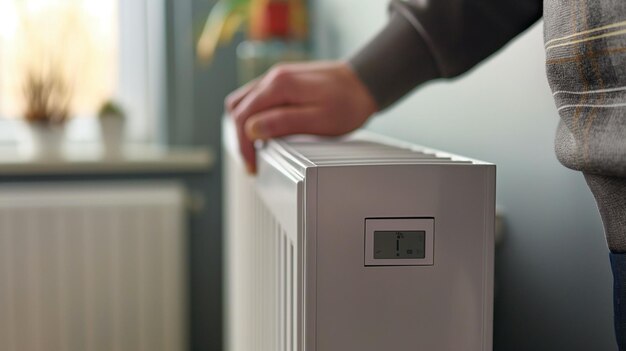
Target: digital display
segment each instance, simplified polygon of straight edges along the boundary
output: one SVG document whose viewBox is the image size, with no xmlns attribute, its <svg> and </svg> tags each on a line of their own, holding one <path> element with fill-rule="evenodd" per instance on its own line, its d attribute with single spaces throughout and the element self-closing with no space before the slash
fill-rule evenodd
<svg viewBox="0 0 626 351">
<path fill-rule="evenodd" d="M 374 259 L 421 259 L 425 258 L 425 231 L 374 231 Z"/>
</svg>

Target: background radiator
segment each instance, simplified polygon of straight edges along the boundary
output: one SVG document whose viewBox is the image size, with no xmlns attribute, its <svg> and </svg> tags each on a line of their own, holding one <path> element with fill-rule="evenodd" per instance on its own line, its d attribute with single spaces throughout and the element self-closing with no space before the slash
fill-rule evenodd
<svg viewBox="0 0 626 351">
<path fill-rule="evenodd" d="M 0 187 L 0 350 L 56 351 L 125 350 L 131 351 L 180 350 L 185 349 L 185 281 L 184 252 L 185 248 L 184 193 L 182 186 L 169 183 L 118 184 L 82 183 L 78 185 L 36 184 Z"/>
<path fill-rule="evenodd" d="M 495 198 L 495 167 L 491 164 L 430 150 L 363 132 L 341 139 L 333 140 L 298 138 L 268 142 L 258 154 L 258 173 L 256 177 L 247 176 L 239 156 L 235 133 L 230 122 L 224 123 L 226 200 L 226 346 L 228 351 L 327 351 L 344 350 L 377 351 L 384 350 L 491 351 L 492 345 L 493 276 Z"/>
</svg>

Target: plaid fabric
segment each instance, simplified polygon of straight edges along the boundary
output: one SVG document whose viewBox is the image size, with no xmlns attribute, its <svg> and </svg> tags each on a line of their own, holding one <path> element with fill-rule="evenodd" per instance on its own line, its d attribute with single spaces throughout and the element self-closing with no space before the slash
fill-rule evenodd
<svg viewBox="0 0 626 351">
<path fill-rule="evenodd" d="M 588 173 L 622 177 L 626 177 L 626 0 L 544 0 L 544 7 L 546 59 L 546 68 L 549 81 L 561 119 L 556 138 L 556 152 L 559 159 L 565 166 Z"/>
<path fill-rule="evenodd" d="M 626 253 L 626 178 L 605 176 L 587 173 L 585 173 L 585 179 L 596 200 L 603 223 L 608 246 L 611 251 L 615 253 Z"/>
<path fill-rule="evenodd" d="M 598 204 L 605 228 L 609 248 L 613 251 L 626 252 L 626 143 L 626 0 L 545 0 L 544 4 L 546 64 L 546 70 L 561 120 L 557 131 L 555 145 L 557 157 L 567 167 L 583 171 Z"/>
</svg>

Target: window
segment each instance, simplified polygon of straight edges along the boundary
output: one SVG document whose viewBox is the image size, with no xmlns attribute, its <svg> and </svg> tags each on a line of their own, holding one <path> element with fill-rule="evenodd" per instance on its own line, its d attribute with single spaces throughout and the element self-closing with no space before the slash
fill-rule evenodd
<svg viewBox="0 0 626 351">
<path fill-rule="evenodd" d="M 71 91 L 71 110 L 72 120 L 69 126 L 70 140 L 92 140 L 96 134 L 94 117 L 102 103 L 111 99 L 121 104 L 127 115 L 127 137 L 134 141 L 153 141 L 157 137 L 158 127 L 166 107 L 164 101 L 165 53 L 164 1 L 142 0 L 0 0 L 0 116 L 5 122 L 14 123 L 23 113 L 25 107 L 24 96 L 24 83 L 27 76 L 33 74 L 44 75 L 53 72 L 66 81 Z"/>
</svg>

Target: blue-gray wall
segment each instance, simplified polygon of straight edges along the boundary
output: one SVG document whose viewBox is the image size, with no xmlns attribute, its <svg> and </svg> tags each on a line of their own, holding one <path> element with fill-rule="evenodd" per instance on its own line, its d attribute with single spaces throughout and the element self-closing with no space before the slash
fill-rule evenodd
<svg viewBox="0 0 626 351">
<path fill-rule="evenodd" d="M 546 80 L 543 63 L 542 27 L 539 23 L 490 60 L 460 79 L 450 82 L 436 82 L 421 88 L 398 105 L 374 118 L 366 128 L 391 136 L 436 148 L 493 162 L 498 166 L 498 203 L 506 214 L 507 234 L 497 252 L 496 269 L 495 350 L 615 350 L 612 327 L 611 276 L 601 222 L 592 197 L 581 175 L 560 165 L 553 153 L 553 140 L 558 118 Z M 322 58 L 345 57 L 365 42 L 385 23 L 387 0 L 316 0 L 315 5 L 315 33 L 314 42 L 318 56 Z"/>
<path fill-rule="evenodd" d="M 167 122 L 163 134 L 168 143 L 172 145 L 188 145 L 205 146 L 215 152 L 216 164 L 204 181 L 205 199 L 206 209 L 203 216 L 195 219 L 195 230 L 191 233 L 189 250 L 190 258 L 190 350 L 207 351 L 222 351 L 222 206 L 221 123 L 224 97 L 236 87 L 236 80 L 234 43 L 220 49 L 210 65 L 199 63 L 194 56 L 195 44 L 210 9 L 216 0 L 167 0 L 167 85 L 168 107 Z"/>
</svg>

